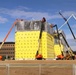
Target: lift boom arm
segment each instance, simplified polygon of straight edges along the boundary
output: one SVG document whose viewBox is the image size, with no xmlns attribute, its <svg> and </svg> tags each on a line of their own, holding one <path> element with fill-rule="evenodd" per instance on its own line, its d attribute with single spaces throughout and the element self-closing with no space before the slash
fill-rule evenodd
<svg viewBox="0 0 76 75">
<path fill-rule="evenodd" d="M 1 45 L 0 44 L 0 49 L 1 49 L 4 43 L 8 37 L 10 33 L 16 24 L 19 20 L 16 20 L 12 25 L 12 26 L 5 37 Z"/>
<path fill-rule="evenodd" d="M 36 52 L 36 56 L 35 54 L 36 58 L 39 54 L 40 45 L 42 36 L 42 33 L 44 29 L 44 22 L 46 22 L 46 20 L 43 16 L 42 22 L 41 20 L 42 24 L 41 22 L 41 27 L 39 36 L 38 45 L 38 50 Z"/>
<path fill-rule="evenodd" d="M 73 52 L 67 41 L 62 33 L 59 33 L 59 37 L 61 35 L 65 42 L 68 48 L 68 50 L 72 56 L 73 54 Z"/>
<path fill-rule="evenodd" d="M 60 40 L 60 37 L 61 35 L 64 40 L 68 48 L 68 50 L 71 56 L 73 53 L 73 52 L 67 41 L 62 33 L 59 33 L 57 25 L 55 25 L 51 27 L 56 27 L 58 39 Z"/>
</svg>

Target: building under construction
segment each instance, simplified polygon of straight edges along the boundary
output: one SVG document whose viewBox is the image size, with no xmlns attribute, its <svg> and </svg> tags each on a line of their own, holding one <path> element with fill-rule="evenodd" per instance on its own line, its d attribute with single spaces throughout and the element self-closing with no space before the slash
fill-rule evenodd
<svg viewBox="0 0 76 75">
<path fill-rule="evenodd" d="M 2 48 L 2 47 L 11 31 L 12 31 L 12 30 L 14 26 L 16 31 L 15 32 L 15 60 L 30 60 L 39 59 L 37 60 L 46 59 L 54 59 L 59 55 L 64 55 L 62 56 L 66 58 L 67 53 L 69 57 L 69 58 L 73 58 L 71 57 L 74 56 L 73 51 L 69 45 L 66 39 L 66 37 L 65 33 L 61 30 L 58 29 L 57 25 L 53 25 L 45 21 L 47 20 L 43 17 L 43 19 L 42 20 L 34 21 L 36 20 L 32 21 L 31 21 L 19 19 L 15 21 L 7 34 L 2 43 L 0 47 L 1 50 Z M 67 23 L 69 28 L 75 40 L 75 37 L 70 26 L 68 22 Z M 61 13 L 59 13 L 65 20 L 66 22 L 66 20 Z M 56 28 L 56 29 L 54 28 L 55 26 Z"/>
<path fill-rule="evenodd" d="M 42 34 L 41 41 L 39 44 L 39 38 L 41 26 L 41 21 L 30 21 L 22 20 L 18 22 L 17 22 L 15 26 L 16 30 L 15 35 L 15 59 L 17 60 L 21 60 L 26 59 L 24 60 L 31 59 L 31 60 L 35 59 L 35 56 L 38 49 L 40 55 L 41 53 L 43 56 L 43 58 L 50 59 L 54 59 L 57 55 L 61 54 L 61 49 L 63 52 L 64 47 L 65 49 L 65 44 L 61 43 L 61 47 L 57 41 L 59 40 L 55 38 L 54 37 L 54 31 L 52 27 L 50 26 L 52 25 L 46 22 L 45 21 Z"/>
</svg>

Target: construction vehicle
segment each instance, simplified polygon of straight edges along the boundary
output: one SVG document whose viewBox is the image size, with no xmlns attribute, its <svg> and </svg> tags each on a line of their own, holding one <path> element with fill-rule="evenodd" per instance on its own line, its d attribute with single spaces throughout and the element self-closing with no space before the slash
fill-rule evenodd
<svg viewBox="0 0 76 75">
<path fill-rule="evenodd" d="M 76 38 L 73 32 L 71 26 L 70 28 L 70 24 L 69 24 L 67 19 L 60 13 L 62 12 L 59 12 L 59 13 L 65 21 L 66 22 L 68 26 L 70 31 L 71 31 L 72 37 L 73 35 L 74 40 L 76 40 Z M 65 38 L 64 37 L 65 42 L 66 42 L 69 49 L 72 55 L 72 59 L 74 60 L 75 58 L 74 54 L 67 42 Z M 68 54 L 68 50 L 66 53 Z M 63 35 L 62 34 L 62 36 L 63 36 Z"/>
<path fill-rule="evenodd" d="M 43 17 L 43 19 L 41 20 L 41 28 L 40 28 L 39 39 L 38 39 L 38 50 L 36 51 L 36 54 L 35 54 L 35 59 L 40 60 L 44 59 L 45 60 L 45 58 L 43 58 L 43 55 L 41 53 L 38 52 L 40 51 L 41 38 L 42 38 L 42 34 L 44 29 L 44 24 L 46 22 L 46 19 Z M 65 38 L 61 33 L 60 34 L 57 25 L 55 25 L 51 27 L 56 27 L 57 33 L 54 34 L 56 38 L 57 36 L 58 40 L 59 40 L 59 45 L 61 45 L 61 40 L 60 40 L 60 36 L 62 36 L 66 44 L 67 45 L 69 50 L 68 51 L 67 53 L 69 53 L 70 54 L 70 57 L 69 58 L 73 55 L 73 53 Z M 17 22 L 21 21 L 21 20 L 17 20 L 13 24 L 3 41 L 2 44 L 1 43 L 0 50 L 2 47 L 4 43 L 8 37 L 11 31 L 11 32 L 15 25 L 16 25 Z M 22 24 L 21 24 L 22 25 Z M 56 35 L 55 34 L 56 34 Z M 52 37 L 51 37 L 52 38 Z M 53 41 L 52 41 L 53 42 Z M 63 52 L 62 53 L 63 53 Z M 63 59 L 63 58 L 62 59 Z"/>
<path fill-rule="evenodd" d="M 2 60 L 2 56 L 0 56 L 0 60 Z"/>
<path fill-rule="evenodd" d="M 42 22 L 40 32 L 38 41 L 39 43 L 38 42 L 39 46 L 38 44 L 38 49 L 35 56 L 35 59 L 40 60 L 44 59 L 41 53 L 40 55 L 39 53 L 41 41 L 42 33 L 44 29 L 44 22 L 46 22 L 46 19 L 43 17 L 42 21 L 40 22 Z"/>
<path fill-rule="evenodd" d="M 22 22 L 19 22 L 16 26 L 17 30 L 16 28 L 15 37 L 15 52 L 16 50 L 15 55 L 15 59 L 17 60 L 21 60 L 26 59 L 24 60 L 28 59 L 33 60 L 38 59 L 36 60 L 40 59 L 41 60 L 45 58 L 46 59 L 54 59 L 54 39 L 52 35 L 53 34 L 53 30 L 54 29 L 50 28 L 50 24 L 45 20 L 45 22 L 42 20 L 44 19 L 40 20 L 30 21 L 24 20 L 22 24 Z"/>
<path fill-rule="evenodd" d="M 73 51 L 66 40 L 62 33 L 59 33 L 59 35 L 60 37 L 61 35 L 64 40 L 68 48 L 64 57 L 64 59 L 69 60 L 69 59 L 74 59 L 73 56 L 74 58 L 74 54 Z"/>
<path fill-rule="evenodd" d="M 69 45 L 66 39 L 63 34 L 59 32 L 57 25 L 52 26 L 50 27 L 56 27 L 56 32 L 54 33 L 54 37 L 58 38 L 60 47 L 61 45 L 61 41 L 60 37 L 62 37 L 68 48 L 66 52 L 62 51 L 64 52 L 61 52 L 61 55 L 58 55 L 56 59 L 59 60 L 67 59 L 65 60 L 73 59 L 74 61 L 74 55 L 73 51 Z M 65 55 L 65 56 L 64 57 L 64 55 Z"/>
<path fill-rule="evenodd" d="M 46 22 L 46 19 L 43 17 L 43 19 L 40 21 L 40 24 L 41 26 L 40 26 L 40 31 L 37 32 L 39 33 L 38 45 L 39 43 L 38 50 L 35 52 L 34 53 L 36 53 L 36 54 L 34 54 L 35 57 L 34 58 L 38 60 L 42 60 L 42 59 L 45 59 L 46 56 L 43 58 L 44 55 L 41 54 L 39 51 L 40 51 L 41 38 L 42 38 L 42 34 L 44 29 L 45 29 L 44 24 Z M 4 43 L 8 37 L 10 33 L 12 30 L 13 29 L 17 22 L 20 22 L 22 26 L 23 24 L 22 22 L 27 23 L 25 21 L 22 21 L 22 20 L 17 20 L 13 23 L 12 27 L 10 29 L 7 34 L 6 37 L 4 39 L 0 47 L 0 50 L 4 44 Z M 53 37 L 51 36 L 51 39 L 53 43 L 53 39 L 52 39 Z M 48 37 L 50 37 L 50 34 L 48 34 L 49 36 Z M 26 27 L 26 24 L 25 24 Z M 20 29 L 20 28 L 17 28 Z M 33 25 L 34 26 L 34 24 Z M 32 23 L 32 22 L 31 23 Z M 28 26 L 28 25 L 27 25 Z M 49 27 L 50 27 L 50 26 Z M 23 33 L 23 32 L 22 32 Z M 46 35 L 45 35 L 46 36 Z M 18 48 L 18 47 L 17 47 Z M 33 47 L 32 47 L 33 48 Z M 17 50 L 18 50 L 18 49 Z"/>
<path fill-rule="evenodd" d="M 63 52 L 60 53 L 62 54 L 57 56 L 57 60 L 61 60 L 65 59 L 68 60 L 73 59 L 74 61 L 75 57 L 73 51 L 69 45 L 65 37 L 62 33 L 59 33 L 60 28 L 59 30 L 57 26 L 58 25 L 54 25 L 54 26 L 51 27 L 56 27 L 56 32 L 57 30 L 56 34 L 54 34 L 57 39 L 58 37 L 59 42 L 59 46 L 61 44 L 60 37 L 61 36 L 64 40 L 67 46 L 68 47 L 66 52 L 65 53 Z M 74 39 L 76 39 L 74 34 L 66 18 L 59 12 L 59 13 L 66 22 L 69 28 Z M 62 26 L 61 25 L 61 27 L 62 27 Z M 65 55 L 65 56 L 64 57 L 64 55 Z"/>
</svg>

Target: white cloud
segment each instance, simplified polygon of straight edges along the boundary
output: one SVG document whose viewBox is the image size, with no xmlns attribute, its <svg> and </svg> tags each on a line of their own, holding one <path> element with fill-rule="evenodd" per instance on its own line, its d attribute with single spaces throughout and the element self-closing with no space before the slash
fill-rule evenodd
<svg viewBox="0 0 76 75">
<path fill-rule="evenodd" d="M 0 23 L 4 23 L 8 21 L 8 19 L 6 18 L 4 18 L 0 16 Z"/>
<path fill-rule="evenodd" d="M 64 11 L 62 14 L 66 17 L 68 17 L 72 15 L 72 14 L 76 15 L 76 11 Z"/>
<path fill-rule="evenodd" d="M 13 18 L 18 18 L 29 19 L 29 20 L 33 19 L 38 20 L 42 19 L 42 17 L 45 17 L 47 20 L 56 19 L 62 18 L 58 13 L 54 14 L 50 13 L 50 14 L 47 12 L 42 12 L 32 11 L 31 12 L 29 8 L 22 6 L 18 6 L 18 8 L 14 9 L 0 8 L 0 13 L 8 15 Z M 76 15 L 76 11 L 65 11 L 61 13 L 66 17 L 68 17 L 72 14 Z"/>
<path fill-rule="evenodd" d="M 32 12 L 23 10 L 19 10 L 23 7 L 20 7 L 20 9 L 12 9 L 0 8 L 0 13 L 9 15 L 14 18 L 19 18 L 32 19 L 32 18 L 40 20 L 38 19 L 42 19 L 40 18 L 45 17 L 48 19 L 46 20 L 51 19 L 50 15 L 48 13 L 44 12 Z"/>
<path fill-rule="evenodd" d="M 54 15 L 50 13 L 50 14 L 47 12 L 42 12 L 30 11 L 29 8 L 22 6 L 17 7 L 19 8 L 13 9 L 0 8 L 0 13 L 9 15 L 14 18 L 19 18 L 32 19 L 33 18 L 34 19 L 38 19 L 38 20 L 42 18 L 43 17 L 47 18 L 47 20 L 51 19 L 55 19 L 62 18 L 57 12 L 56 15 Z M 68 17 L 72 14 L 76 15 L 76 12 L 74 11 L 66 11 L 61 13 L 66 17 Z"/>
<path fill-rule="evenodd" d="M 12 9 L 0 8 L 0 13 L 8 15 L 12 17 L 13 18 L 18 18 L 31 19 L 29 20 L 33 19 L 38 20 L 42 19 L 42 17 L 45 17 L 47 20 L 56 19 L 62 18 L 57 12 L 56 15 L 53 15 L 51 12 L 50 14 L 47 12 L 42 12 L 32 11 L 31 12 L 29 8 L 21 6 L 20 6 L 16 9 Z M 76 11 L 66 11 L 64 12 L 60 12 L 66 17 L 68 17 L 72 14 L 76 15 Z M 8 21 L 6 18 L 0 17 L 0 23 L 4 23 Z M 65 35 L 68 36 L 65 38 L 69 39 L 73 39 L 72 35 L 70 34 Z M 73 48 L 76 49 L 75 45 L 72 45 Z M 72 25 L 75 27 L 76 27 L 76 25 Z M 71 41 L 70 43 L 72 43 Z"/>
</svg>

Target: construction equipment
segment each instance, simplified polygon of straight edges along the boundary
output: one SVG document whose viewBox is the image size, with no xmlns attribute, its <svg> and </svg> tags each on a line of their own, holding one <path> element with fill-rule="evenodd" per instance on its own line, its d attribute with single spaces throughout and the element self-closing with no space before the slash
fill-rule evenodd
<svg viewBox="0 0 76 75">
<path fill-rule="evenodd" d="M 41 21 L 41 27 L 39 36 L 38 43 L 38 50 L 37 50 L 35 55 L 35 59 L 39 60 L 46 59 L 44 58 L 43 57 L 43 56 L 40 52 L 40 48 L 42 35 L 44 28 L 45 30 L 44 24 L 46 21 L 46 20 L 43 16 L 43 19 Z M 67 43 L 65 37 L 60 33 L 59 33 L 57 25 L 55 25 L 51 27 L 56 27 L 57 33 L 56 34 L 58 35 L 56 35 L 59 40 L 59 45 L 60 43 L 60 36 L 62 36 L 67 45 L 69 49 L 68 51 L 69 51 L 71 57 L 73 53 L 72 52 L 70 47 Z M 1 49 L 4 43 L 8 37 L 10 33 L 16 24 L 18 22 L 22 20 L 16 20 L 13 24 L 6 36 L 3 41 L 0 47 L 0 49 Z M 53 41 L 53 43 L 54 43 L 54 42 Z"/>
<path fill-rule="evenodd" d="M 2 60 L 2 56 L 0 56 L 0 60 Z"/>
<path fill-rule="evenodd" d="M 56 25 L 51 24 L 51 28 L 54 28 L 55 26 L 56 30 L 56 35 L 54 31 L 54 38 L 56 36 L 58 40 L 59 46 L 61 46 L 61 42 L 59 34 L 58 26 L 55 24 Z"/>
<path fill-rule="evenodd" d="M 22 22 L 20 22 L 16 24 L 16 29 L 17 31 L 15 33 L 15 52 L 16 50 L 15 55 L 15 59 L 17 60 L 21 60 L 19 59 L 23 60 L 26 59 L 24 60 L 28 59 L 32 59 L 33 60 L 37 58 L 38 60 L 38 58 L 41 59 L 39 58 L 44 59 L 42 58 L 50 59 L 54 59 L 54 39 L 52 35 L 53 35 L 53 30 L 54 29 L 50 28 L 50 24 L 49 23 L 45 21 L 46 22 L 42 22 L 42 20 L 37 20 L 31 21 L 25 20 Z M 40 54 L 40 58 L 39 56 Z"/>
<path fill-rule="evenodd" d="M 0 49 L 1 49 L 9 35 L 12 30 L 18 21 L 20 21 L 18 18 L 13 24 L 12 26 L 5 37 L 1 45 L 0 44 Z M 0 56 L 0 60 L 3 60 L 5 58 L 2 56 Z"/>
<path fill-rule="evenodd" d="M 56 28 L 58 39 L 60 39 L 59 34 L 58 27 L 55 23 L 55 25 L 51 24 L 51 28 L 57 27 Z"/>
<path fill-rule="evenodd" d="M 43 17 L 42 21 L 40 22 L 42 22 L 40 32 L 38 42 L 39 42 L 38 45 L 38 49 L 35 56 L 35 59 L 40 60 L 44 59 L 41 53 L 40 55 L 39 53 L 41 41 L 42 33 L 44 29 L 44 24 L 46 21 L 47 20 Z"/>
<path fill-rule="evenodd" d="M 74 39 L 76 39 L 76 38 L 69 24 L 67 20 L 61 13 L 60 11 L 59 13 L 65 21 L 66 21 L 69 28 Z M 66 40 L 64 36 L 61 34 L 63 37 L 68 47 L 68 48 L 70 51 L 70 53 L 73 59 L 74 59 L 74 55 L 72 50 Z M 69 52 L 65 52 L 68 53 L 69 53 Z"/>
<path fill-rule="evenodd" d="M 68 48 L 68 50 L 67 50 L 65 55 L 67 55 L 63 57 L 67 60 L 72 59 L 73 59 L 74 55 L 73 51 L 69 45 L 67 41 L 62 33 L 59 33 L 59 36 L 63 36 L 62 37 L 64 40 Z"/>
<path fill-rule="evenodd" d="M 57 37 L 59 41 L 57 42 L 59 42 L 59 46 L 61 46 L 61 41 L 60 37 L 62 37 L 68 48 L 68 49 L 65 54 L 64 52 L 65 51 L 62 52 L 61 50 L 61 55 L 58 55 L 56 59 L 59 60 L 67 59 L 65 60 L 73 59 L 74 61 L 74 55 L 73 51 L 69 45 L 66 39 L 63 34 L 59 32 L 57 25 L 53 25 L 50 27 L 54 28 L 52 27 L 56 27 L 56 32 L 54 32 L 54 37 Z M 65 55 L 64 57 L 64 53 Z"/>
<path fill-rule="evenodd" d="M 68 22 L 66 18 L 59 12 L 59 13 L 65 21 L 66 21 L 69 28 L 74 39 L 76 39 L 76 38 Z"/>
<path fill-rule="evenodd" d="M 12 26 L 5 37 L 1 45 L 0 44 L 0 49 L 1 49 L 4 43 L 8 37 L 10 33 L 18 21 L 20 21 L 18 18 L 13 24 Z"/>
</svg>

